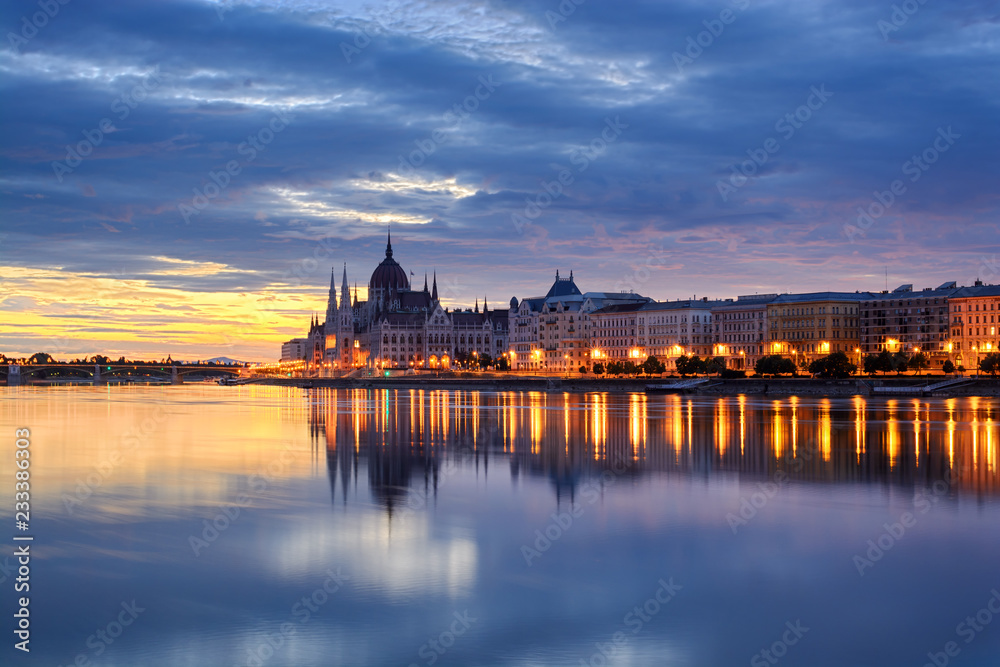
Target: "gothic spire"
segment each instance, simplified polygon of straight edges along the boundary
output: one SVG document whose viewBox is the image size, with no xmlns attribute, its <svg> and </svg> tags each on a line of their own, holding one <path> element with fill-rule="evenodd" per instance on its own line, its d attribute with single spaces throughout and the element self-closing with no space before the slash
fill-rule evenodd
<svg viewBox="0 0 1000 667">
<path fill-rule="evenodd" d="M 346 261 L 344 264 L 342 281 L 341 292 L 341 307 L 346 307 L 350 305 L 349 290 L 347 279 L 346 266 Z"/>
<path fill-rule="evenodd" d="M 479 314 L 478 296 L 476 299 L 474 312 Z"/>
<path fill-rule="evenodd" d="M 393 253 L 391 246 L 391 229 L 387 229 L 387 235 L 386 258 L 391 260 Z"/>
<path fill-rule="evenodd" d="M 426 271 L 425 273 L 425 278 L 423 290 L 426 294 L 429 290 L 428 289 L 428 285 Z"/>
<path fill-rule="evenodd" d="M 330 287 L 328 297 L 328 302 L 326 316 L 326 321 L 331 322 L 335 319 L 335 315 L 337 308 L 337 300 L 335 278 L 335 269 L 331 266 L 331 272 Z"/>
<path fill-rule="evenodd" d="M 438 290 L 436 280 L 436 268 L 433 274 L 433 280 L 432 295 L 431 293 L 432 298 L 435 302 L 439 300 L 438 294 Z"/>
</svg>

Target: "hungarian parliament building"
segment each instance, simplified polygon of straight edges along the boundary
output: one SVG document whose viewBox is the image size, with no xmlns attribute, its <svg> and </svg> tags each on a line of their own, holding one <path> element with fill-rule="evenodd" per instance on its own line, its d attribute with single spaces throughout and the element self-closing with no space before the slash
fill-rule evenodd
<svg viewBox="0 0 1000 667">
<path fill-rule="evenodd" d="M 498 359 L 507 353 L 508 310 L 490 310 L 485 298 L 481 311 L 477 302 L 474 308 L 453 310 L 443 307 L 439 298 L 436 272 L 430 287 L 425 276 L 422 289 L 412 289 L 407 273 L 393 257 L 391 236 L 387 236 L 384 260 L 373 270 L 369 280 L 366 300 L 359 300 L 356 288 L 349 288 L 346 264 L 343 271 L 338 299 L 335 269 L 332 273 L 325 321 L 313 320 L 307 338 L 288 341 L 282 348 L 282 360 L 304 360 L 318 370 L 339 373 L 358 368 L 409 369 L 449 368 L 456 358 L 483 356 Z"/>
</svg>

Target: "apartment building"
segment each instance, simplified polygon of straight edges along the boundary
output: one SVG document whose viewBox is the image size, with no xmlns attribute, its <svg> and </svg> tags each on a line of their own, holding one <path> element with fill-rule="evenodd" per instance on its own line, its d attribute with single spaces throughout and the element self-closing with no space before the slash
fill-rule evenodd
<svg viewBox="0 0 1000 667">
<path fill-rule="evenodd" d="M 978 361 L 985 354 L 1000 351 L 1000 285 L 987 285 L 977 280 L 973 286 L 959 288 L 949 297 L 950 325 L 950 339 L 948 343 L 949 358 L 957 365 L 962 365 L 969 369 L 978 368 Z"/>
<path fill-rule="evenodd" d="M 768 316 L 767 307 L 779 294 L 739 295 L 735 301 L 728 298 L 712 309 L 713 329 L 716 344 L 715 355 L 726 357 L 728 367 L 740 370 L 752 369 L 760 357 L 768 355 Z"/>
<path fill-rule="evenodd" d="M 767 354 L 778 354 L 791 357 L 801 366 L 834 352 L 846 352 L 856 363 L 860 358 L 860 311 L 862 302 L 872 299 L 872 295 L 866 292 L 821 292 L 800 294 L 781 294 L 767 304 Z"/>
<path fill-rule="evenodd" d="M 900 352 L 911 355 L 921 351 L 930 358 L 932 367 L 941 365 L 949 355 L 949 345 L 952 335 L 948 300 L 960 291 L 955 282 L 947 282 L 935 288 L 926 288 L 915 291 L 912 284 L 901 285 L 890 292 L 873 293 L 861 302 L 860 321 L 860 346 L 863 354 L 877 354 L 883 351 Z"/>
</svg>

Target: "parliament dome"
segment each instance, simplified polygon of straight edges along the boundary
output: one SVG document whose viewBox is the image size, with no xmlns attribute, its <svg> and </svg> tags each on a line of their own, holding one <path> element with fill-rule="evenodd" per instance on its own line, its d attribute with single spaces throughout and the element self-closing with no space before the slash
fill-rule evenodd
<svg viewBox="0 0 1000 667">
<path fill-rule="evenodd" d="M 369 290 L 388 290 L 392 288 L 399 290 L 409 290 L 409 284 L 406 272 L 393 258 L 393 252 L 391 246 L 391 236 L 388 236 L 385 259 L 377 266 L 371 276 L 369 284 Z"/>
</svg>

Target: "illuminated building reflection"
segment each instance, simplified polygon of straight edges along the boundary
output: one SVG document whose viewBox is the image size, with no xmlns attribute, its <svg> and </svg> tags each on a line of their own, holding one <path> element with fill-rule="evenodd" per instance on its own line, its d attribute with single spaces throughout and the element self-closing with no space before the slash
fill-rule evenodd
<svg viewBox="0 0 1000 667">
<path fill-rule="evenodd" d="M 361 474 L 375 500 L 391 513 L 412 495 L 433 502 L 445 465 L 471 466 L 486 478 L 491 464 L 505 466 L 514 482 L 523 475 L 548 479 L 558 499 L 572 500 L 579 482 L 613 469 L 615 476 L 661 474 L 705 475 L 715 472 L 736 473 L 751 480 L 768 478 L 781 468 L 792 481 L 811 483 L 864 483 L 923 488 L 951 473 L 957 480 L 953 492 L 986 496 L 998 491 L 998 402 L 984 399 L 932 399 L 874 401 L 860 398 L 803 398 L 765 399 L 749 396 L 714 398 L 672 395 L 441 392 L 409 390 L 323 389 L 310 392 L 310 424 L 314 438 L 325 447 L 333 502 L 348 502 Z"/>
</svg>

